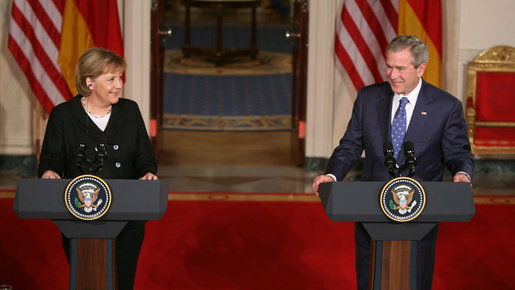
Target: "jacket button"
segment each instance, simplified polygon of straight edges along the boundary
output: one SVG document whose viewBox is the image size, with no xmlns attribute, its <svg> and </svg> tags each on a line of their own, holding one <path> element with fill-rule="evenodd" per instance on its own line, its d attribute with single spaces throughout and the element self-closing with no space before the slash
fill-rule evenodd
<svg viewBox="0 0 515 290">
<path fill-rule="evenodd" d="M 121 167 L 121 163 L 120 162 L 116 162 L 115 165 L 116 168 L 120 168 Z"/>
<path fill-rule="evenodd" d="M 113 145 L 113 149 L 115 150 L 118 150 L 119 148 L 119 146 L 117 145 Z"/>
</svg>

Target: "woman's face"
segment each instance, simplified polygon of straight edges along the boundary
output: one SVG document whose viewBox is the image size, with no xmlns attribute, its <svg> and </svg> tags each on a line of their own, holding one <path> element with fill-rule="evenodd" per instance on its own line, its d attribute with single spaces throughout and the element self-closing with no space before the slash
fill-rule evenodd
<svg viewBox="0 0 515 290">
<path fill-rule="evenodd" d="M 106 105 L 114 104 L 118 102 L 121 91 L 123 87 L 123 83 L 122 79 L 123 71 L 116 71 L 114 72 L 108 72 L 101 75 L 94 79 L 87 78 L 88 86 L 91 91 L 90 97 L 94 98 L 96 102 L 103 103 Z"/>
</svg>

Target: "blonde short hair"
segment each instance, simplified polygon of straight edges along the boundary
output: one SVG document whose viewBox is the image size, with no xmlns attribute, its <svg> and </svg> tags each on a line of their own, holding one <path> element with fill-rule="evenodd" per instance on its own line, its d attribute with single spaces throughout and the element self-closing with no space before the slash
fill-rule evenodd
<svg viewBox="0 0 515 290">
<path fill-rule="evenodd" d="M 75 71 L 75 83 L 77 91 L 84 96 L 89 96 L 91 92 L 86 83 L 87 77 L 94 79 L 103 74 L 109 72 L 123 72 L 126 67 L 126 63 L 124 59 L 113 52 L 107 49 L 97 47 L 93 47 L 85 51 L 79 59 Z"/>
</svg>

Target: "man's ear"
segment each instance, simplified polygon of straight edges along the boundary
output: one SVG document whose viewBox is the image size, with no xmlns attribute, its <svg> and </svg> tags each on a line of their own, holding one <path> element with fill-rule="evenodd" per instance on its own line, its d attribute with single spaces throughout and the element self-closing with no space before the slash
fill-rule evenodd
<svg viewBox="0 0 515 290">
<path fill-rule="evenodd" d="M 424 73 L 425 70 L 427 66 L 427 63 L 422 63 L 422 65 L 421 63 L 417 69 L 417 73 L 418 77 L 421 77 Z"/>
</svg>

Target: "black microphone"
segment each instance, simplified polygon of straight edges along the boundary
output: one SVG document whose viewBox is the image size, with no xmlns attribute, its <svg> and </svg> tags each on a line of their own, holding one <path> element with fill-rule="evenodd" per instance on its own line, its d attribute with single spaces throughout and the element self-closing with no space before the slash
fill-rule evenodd
<svg viewBox="0 0 515 290">
<path fill-rule="evenodd" d="M 388 171 L 393 178 L 397 177 L 397 176 L 394 171 L 396 163 L 396 159 L 393 157 L 394 153 L 394 149 L 392 144 L 391 141 L 388 141 L 383 144 L 383 151 L 385 158 L 384 164 L 388 170 Z"/>
<path fill-rule="evenodd" d="M 413 143 L 409 141 L 408 141 L 403 144 L 403 150 L 406 157 L 405 166 L 409 171 L 408 177 L 410 177 L 414 175 L 415 169 L 416 164 L 417 164 L 415 155 L 415 151 Z"/>
<path fill-rule="evenodd" d="M 96 160 L 97 164 L 96 168 L 96 172 L 100 172 L 103 168 L 104 162 L 104 160 L 107 154 L 107 150 L 106 149 L 105 144 L 101 143 L 95 148 L 96 152 Z"/>
<path fill-rule="evenodd" d="M 85 144 L 81 143 L 78 146 L 75 154 L 76 158 L 75 166 L 82 170 L 83 174 L 84 173 L 85 163 L 85 159 L 86 159 L 85 155 L 85 151 L 86 147 Z"/>
</svg>

